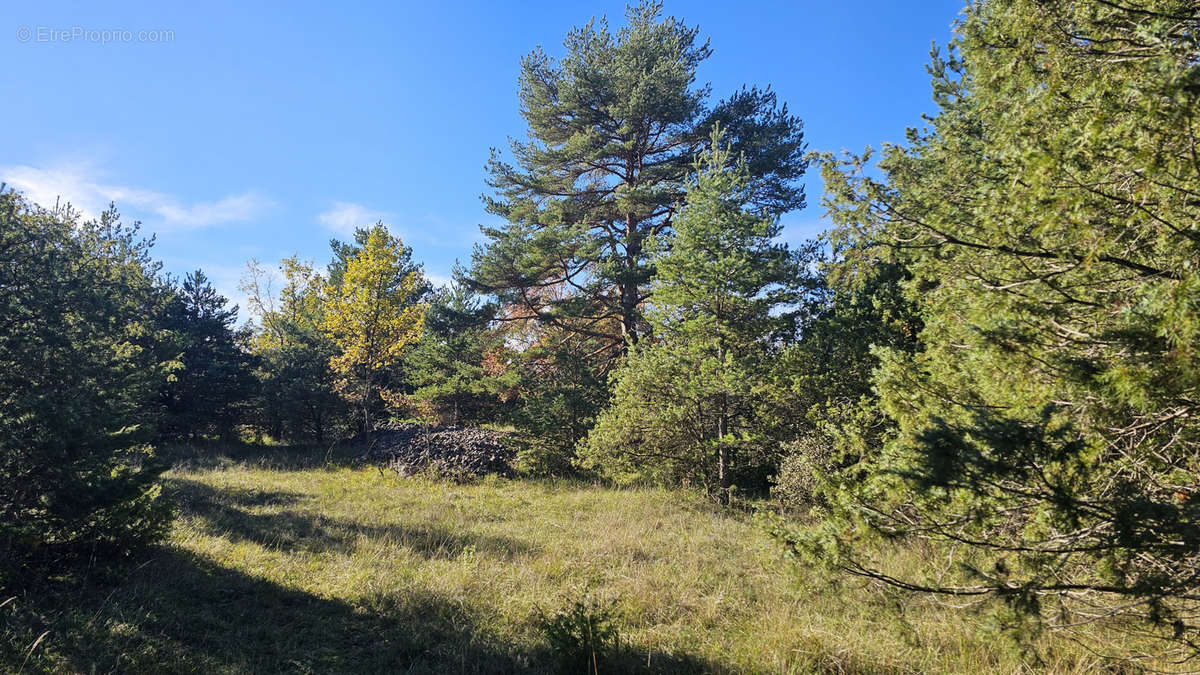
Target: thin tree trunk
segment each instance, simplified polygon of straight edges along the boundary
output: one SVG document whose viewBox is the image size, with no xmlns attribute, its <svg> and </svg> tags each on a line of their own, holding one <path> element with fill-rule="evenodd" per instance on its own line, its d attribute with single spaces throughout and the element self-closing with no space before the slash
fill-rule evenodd
<svg viewBox="0 0 1200 675">
<path fill-rule="evenodd" d="M 718 464 L 719 500 L 722 505 L 728 505 L 730 496 L 729 495 L 730 482 L 728 470 L 728 463 L 727 448 L 724 440 L 726 424 L 726 416 L 723 409 L 718 419 Z M 724 399 L 721 406 L 724 408 Z"/>
<path fill-rule="evenodd" d="M 730 500 L 730 484 L 728 448 L 725 439 L 728 422 L 728 399 L 727 392 L 722 391 L 721 395 L 720 408 L 717 423 L 717 452 L 719 495 L 719 502 L 723 505 L 728 505 Z"/>
<path fill-rule="evenodd" d="M 728 505 L 730 500 L 729 490 L 730 484 L 728 453 L 725 440 L 728 412 L 728 392 L 724 388 L 723 380 L 718 415 L 718 455 L 717 459 L 718 465 L 719 500 L 722 505 Z M 721 374 L 725 374 L 724 347 L 723 338 L 721 334 L 722 326 L 722 319 L 719 302 L 715 313 L 717 333 L 717 354 Z"/>
<path fill-rule="evenodd" d="M 369 434 L 373 430 L 370 409 L 370 404 L 371 384 L 369 380 L 370 375 L 368 374 L 368 379 L 364 380 L 364 384 L 362 393 L 364 422 L 364 432 Z"/>
</svg>

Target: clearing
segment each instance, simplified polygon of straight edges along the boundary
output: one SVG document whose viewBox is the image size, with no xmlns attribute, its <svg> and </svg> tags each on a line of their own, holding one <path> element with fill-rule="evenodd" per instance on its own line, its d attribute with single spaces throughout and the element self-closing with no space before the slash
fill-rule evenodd
<svg viewBox="0 0 1200 675">
<path fill-rule="evenodd" d="M 184 462 L 167 474 L 167 491 L 178 502 L 178 517 L 167 542 L 114 579 L 95 580 L 52 594 L 20 593 L 0 611 L 4 641 L 0 670 L 91 672 L 321 673 L 430 672 L 552 672 L 561 664 L 539 620 L 578 602 L 612 609 L 620 644 L 597 657 L 599 672 L 1023 672 L 1022 656 L 980 625 L 983 618 L 941 607 L 929 600 L 874 590 L 849 580 L 832 586 L 798 570 L 749 514 L 722 511 L 685 492 L 652 489 L 618 490 L 575 483 L 490 478 L 466 485 L 403 478 L 374 468 L 326 462 L 325 453 L 257 449 Z M 1085 650 L 1062 640 L 1038 649 L 1045 668 L 1061 672 L 1088 672 L 1100 665 Z"/>
</svg>

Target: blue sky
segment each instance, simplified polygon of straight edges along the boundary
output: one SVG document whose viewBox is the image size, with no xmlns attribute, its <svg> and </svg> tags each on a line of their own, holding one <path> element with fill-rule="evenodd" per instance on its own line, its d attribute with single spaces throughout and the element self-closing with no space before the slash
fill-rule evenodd
<svg viewBox="0 0 1200 675">
<path fill-rule="evenodd" d="M 125 216 L 157 235 L 156 256 L 175 274 L 202 267 L 223 293 L 238 301 L 237 281 L 250 257 L 271 264 L 294 252 L 323 264 L 329 259 L 328 241 L 381 218 L 412 247 L 435 281 L 445 279 L 457 258 L 467 263 L 480 224 L 494 221 L 481 207 L 488 150 L 525 133 L 516 98 L 519 58 L 538 45 L 557 56 L 568 28 L 607 13 L 613 26 L 623 22 L 624 2 L 433 3 L 66 2 L 6 2 L 0 12 L 0 60 L 9 104 L 0 109 L 0 178 L 41 203 L 60 197 L 93 214 L 112 199 Z M 714 53 L 698 73 L 718 98 L 745 84 L 770 85 L 804 121 L 811 149 L 837 151 L 902 140 L 904 129 L 933 111 L 925 65 L 931 41 L 944 45 L 964 0 L 836 2 L 809 0 L 728 3 L 673 1 L 664 8 L 710 36 Z M 816 172 L 808 176 L 809 208 L 784 216 L 786 238 L 799 240 L 824 230 Z"/>
</svg>

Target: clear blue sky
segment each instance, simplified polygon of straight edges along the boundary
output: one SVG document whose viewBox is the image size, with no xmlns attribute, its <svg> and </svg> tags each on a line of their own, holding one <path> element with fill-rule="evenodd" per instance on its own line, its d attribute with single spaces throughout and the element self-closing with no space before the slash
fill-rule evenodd
<svg viewBox="0 0 1200 675">
<path fill-rule="evenodd" d="M 241 2 L 42 2 L 6 2 L 0 10 L 0 60 L 7 105 L 0 108 L 0 178 L 41 202 L 60 196 L 92 214 L 112 199 L 124 214 L 158 236 L 156 255 L 175 274 L 202 267 L 225 294 L 238 301 L 237 280 L 251 256 L 270 264 L 294 252 L 323 264 L 329 259 L 328 240 L 381 218 L 410 245 L 435 280 L 445 279 L 457 258 L 467 262 L 480 224 L 493 221 L 481 206 L 488 149 L 525 132 L 516 98 L 519 59 L 538 44 L 557 56 L 568 28 L 607 13 L 613 26 L 623 23 L 624 2 L 425 3 Z M 964 0 L 833 2 L 813 0 L 726 3 L 673 1 L 664 8 L 710 36 L 714 53 L 698 73 L 719 98 L 744 84 L 770 85 L 805 122 L 810 148 L 834 151 L 903 140 L 903 130 L 933 110 L 925 65 L 931 41 L 944 45 Z M 786 238 L 799 240 L 823 230 L 818 176 L 807 177 L 810 208 L 785 216 Z"/>
</svg>

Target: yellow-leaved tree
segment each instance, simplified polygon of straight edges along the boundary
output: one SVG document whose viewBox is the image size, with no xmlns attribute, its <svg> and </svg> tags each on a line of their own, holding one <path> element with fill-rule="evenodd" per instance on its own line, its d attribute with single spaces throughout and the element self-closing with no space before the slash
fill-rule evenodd
<svg viewBox="0 0 1200 675">
<path fill-rule="evenodd" d="M 329 289 L 323 320 L 323 328 L 337 346 L 337 353 L 329 362 L 339 377 L 338 390 L 352 404 L 360 409 L 364 431 L 372 429 L 372 410 L 381 400 L 383 375 L 397 360 L 406 346 L 416 341 L 421 334 L 426 306 L 415 302 L 423 286 L 421 272 L 402 273 L 402 241 L 392 237 L 381 224 L 371 229 L 365 245 L 348 263 L 340 285 Z"/>
</svg>

